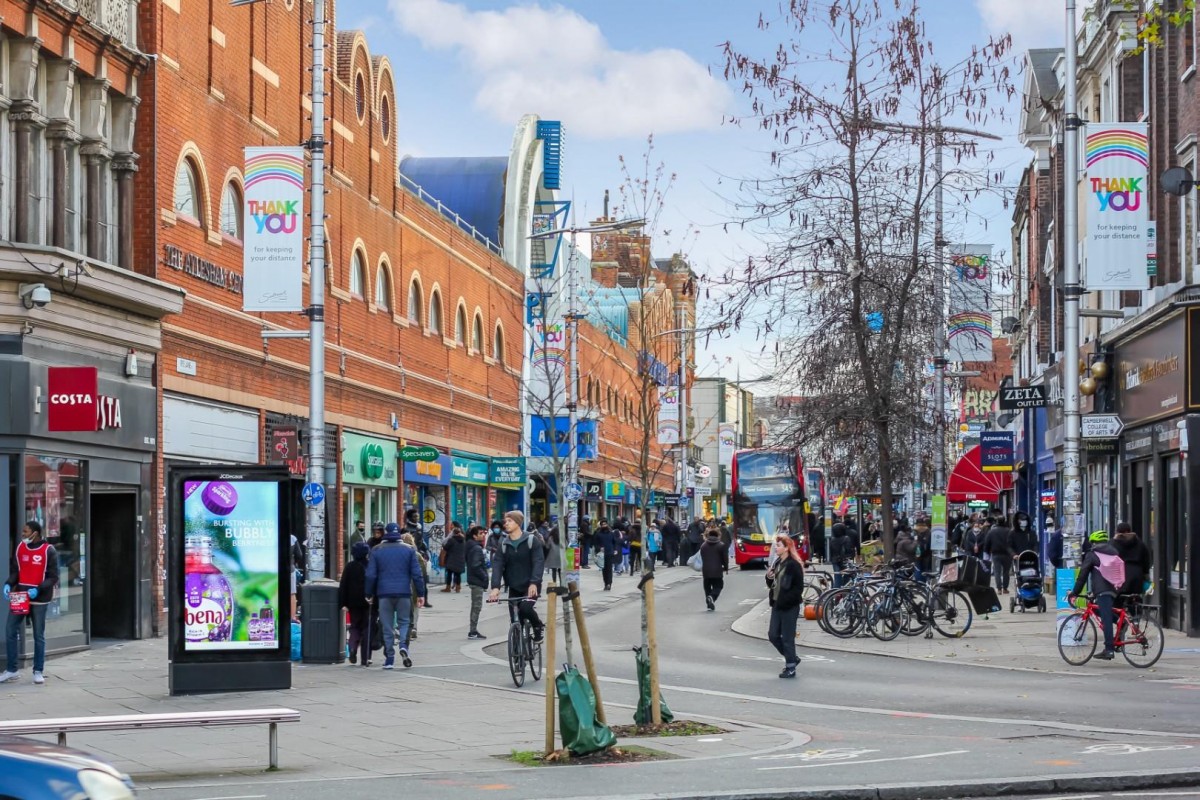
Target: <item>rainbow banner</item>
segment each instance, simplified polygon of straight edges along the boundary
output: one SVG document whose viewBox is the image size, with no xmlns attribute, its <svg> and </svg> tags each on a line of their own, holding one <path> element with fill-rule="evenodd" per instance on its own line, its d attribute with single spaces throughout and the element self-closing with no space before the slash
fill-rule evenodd
<svg viewBox="0 0 1200 800">
<path fill-rule="evenodd" d="M 1149 159 L 1148 128 L 1146 123 L 1088 124 L 1084 150 L 1087 171 L 1083 189 L 1085 217 L 1083 260 L 1085 285 L 1088 290 L 1144 290 L 1150 288 L 1146 256 L 1149 221 L 1149 188 L 1147 184 Z"/>
<path fill-rule="evenodd" d="M 247 311 L 301 311 L 303 307 L 305 157 L 303 147 L 246 147 L 245 152 L 243 214 L 243 264 L 244 276 L 243 309 Z"/>
<path fill-rule="evenodd" d="M 947 333 L 948 359 L 959 362 L 991 361 L 993 331 L 990 295 L 992 278 L 990 245 L 952 245 L 950 257 Z"/>
</svg>

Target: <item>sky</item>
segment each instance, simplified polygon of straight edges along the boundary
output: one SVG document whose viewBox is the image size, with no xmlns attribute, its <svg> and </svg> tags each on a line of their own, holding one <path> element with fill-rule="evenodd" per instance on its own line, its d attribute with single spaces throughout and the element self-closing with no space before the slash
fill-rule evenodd
<svg viewBox="0 0 1200 800">
<path fill-rule="evenodd" d="M 654 256 L 662 258 L 681 250 L 701 275 L 716 275 L 758 251 L 757 239 L 730 223 L 737 215 L 731 204 L 735 179 L 763 173 L 773 142 L 767 133 L 730 124 L 728 118 L 746 112 L 747 101 L 724 77 L 723 42 L 757 53 L 780 42 L 780 30 L 759 31 L 759 14 L 776 14 L 777 0 L 577 0 L 561 3 L 531 0 L 337 0 L 337 28 L 365 30 L 372 55 L 387 55 L 396 77 L 397 139 L 401 156 L 508 156 L 517 121 L 528 112 L 564 122 L 565 146 L 562 198 L 571 200 L 579 224 L 601 215 L 606 188 L 618 206 L 622 155 L 634 177 L 642 176 L 648 137 L 654 135 L 648 163 L 674 175 L 655 234 Z M 1061 46 L 1064 36 L 1063 4 L 1054 0 L 925 0 L 921 7 L 938 54 L 955 54 L 994 35 L 1011 33 L 1016 55 L 1029 48 Z M 724 340 L 700 338 L 697 361 L 699 375 L 751 378 L 770 372 L 773 365 L 753 331 L 745 330 Z M 1011 214 L 999 196 L 973 202 L 956 231 L 964 240 L 1008 249 Z M 1018 97 L 1012 104 L 1004 141 L 996 144 L 993 170 L 1004 170 L 1001 185 L 1014 187 L 1030 157 L 1015 140 Z M 702 293 L 698 325 L 716 324 L 715 304 L 704 305 Z M 1019 93 L 1023 76 L 1013 78 Z"/>
</svg>

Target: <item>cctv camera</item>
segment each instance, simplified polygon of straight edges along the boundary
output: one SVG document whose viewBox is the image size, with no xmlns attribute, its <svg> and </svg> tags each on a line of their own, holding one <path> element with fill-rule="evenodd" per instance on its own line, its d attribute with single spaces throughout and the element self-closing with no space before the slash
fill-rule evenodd
<svg viewBox="0 0 1200 800">
<path fill-rule="evenodd" d="M 21 284 L 19 290 L 19 295 L 26 309 L 31 309 L 35 307 L 40 308 L 44 308 L 49 305 L 52 300 L 52 295 L 50 291 L 44 284 L 39 283 L 37 284 Z"/>
</svg>

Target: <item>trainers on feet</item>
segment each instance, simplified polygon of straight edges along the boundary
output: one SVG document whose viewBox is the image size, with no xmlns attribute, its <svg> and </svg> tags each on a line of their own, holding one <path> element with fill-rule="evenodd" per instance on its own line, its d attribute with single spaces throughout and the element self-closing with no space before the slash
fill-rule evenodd
<svg viewBox="0 0 1200 800">
<path fill-rule="evenodd" d="M 384 658 L 385 660 L 382 666 L 382 669 L 387 670 L 392 670 L 394 667 L 394 658 L 389 656 Z"/>
<path fill-rule="evenodd" d="M 348 663 L 351 665 L 357 665 L 357 652 L 350 652 L 348 659 Z"/>
<path fill-rule="evenodd" d="M 1113 660 L 1115 656 L 1115 652 L 1112 650 L 1106 650 L 1102 652 L 1095 655 L 1095 658 L 1101 660 Z"/>
<path fill-rule="evenodd" d="M 45 684 L 45 679 L 43 673 L 40 671 L 34 671 L 32 674 L 33 684 Z"/>
<path fill-rule="evenodd" d="M 796 675 L 796 670 L 794 666 L 786 666 L 779 675 L 780 678 L 787 679 L 794 678 Z"/>
<path fill-rule="evenodd" d="M 408 668 L 412 666 L 412 661 L 406 648 L 399 648 L 399 655 L 402 663 L 404 667 Z"/>
<path fill-rule="evenodd" d="M 544 628 L 539 628 L 534 630 L 533 635 L 533 641 L 536 643 L 542 643 L 544 638 Z"/>
<path fill-rule="evenodd" d="M 20 673 L 15 671 L 6 671 L 0 674 L 0 683 L 15 681 L 20 678 Z"/>
<path fill-rule="evenodd" d="M 468 639 L 478 640 L 482 640 L 487 638 L 486 636 L 477 631 L 473 631 L 468 634 Z"/>
<path fill-rule="evenodd" d="M 706 595 L 706 604 L 709 611 L 715 610 L 715 603 L 711 595 Z"/>
</svg>

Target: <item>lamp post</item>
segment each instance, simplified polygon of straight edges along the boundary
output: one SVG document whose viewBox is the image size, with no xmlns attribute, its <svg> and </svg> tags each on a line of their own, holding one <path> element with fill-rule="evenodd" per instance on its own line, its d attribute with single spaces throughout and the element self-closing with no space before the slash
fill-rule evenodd
<svg viewBox="0 0 1200 800">
<path fill-rule="evenodd" d="M 1064 276 L 1063 299 L 1064 323 L 1063 346 L 1063 412 L 1065 431 L 1063 456 L 1064 472 L 1064 488 L 1063 497 L 1064 527 L 1078 535 L 1084 532 L 1070 527 L 1081 511 L 1082 491 L 1080 464 L 1080 443 L 1081 431 L 1079 383 L 1080 299 L 1081 291 L 1078 252 L 1078 197 L 1077 192 L 1079 131 L 1083 124 L 1077 113 L 1076 87 L 1077 79 L 1076 0 L 1065 0 L 1066 30 L 1063 124 L 1063 207 L 1064 233 L 1063 238 Z"/>
</svg>

